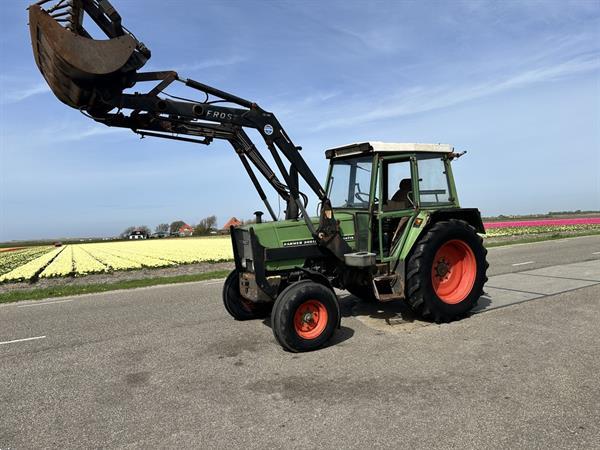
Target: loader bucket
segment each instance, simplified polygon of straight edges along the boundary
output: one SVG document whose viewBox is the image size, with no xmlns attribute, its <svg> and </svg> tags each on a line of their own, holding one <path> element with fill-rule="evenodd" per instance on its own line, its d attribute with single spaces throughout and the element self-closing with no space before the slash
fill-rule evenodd
<svg viewBox="0 0 600 450">
<path fill-rule="evenodd" d="M 64 27 L 48 12 L 36 4 L 29 7 L 29 25 L 33 52 L 36 64 L 56 97 L 64 103 L 74 108 L 102 113 L 112 109 L 110 100 L 121 94 L 124 89 L 133 85 L 135 81 L 135 73 L 148 59 L 135 50 L 139 43 L 128 33 L 105 40 L 92 40 L 82 27 Z M 81 30 L 83 36 L 70 29 Z M 82 18 L 83 9 L 79 13 Z"/>
</svg>

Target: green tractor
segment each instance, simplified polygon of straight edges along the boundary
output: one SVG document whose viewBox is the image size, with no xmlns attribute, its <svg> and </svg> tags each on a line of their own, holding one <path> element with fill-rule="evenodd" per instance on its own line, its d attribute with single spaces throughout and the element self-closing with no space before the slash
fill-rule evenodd
<svg viewBox="0 0 600 450">
<path fill-rule="evenodd" d="M 478 209 L 460 208 L 450 162 L 461 155 L 448 145 L 365 142 L 332 149 L 325 153 L 331 164 L 326 184 L 323 188 L 300 154 L 301 147 L 295 145 L 274 114 L 261 108 L 258 104 L 194 80 L 183 78 L 175 71 L 141 72 L 152 52 L 122 25 L 121 17 L 108 0 L 42 0 L 29 7 L 29 23 L 33 53 L 38 68 L 58 100 L 105 126 L 128 128 L 140 135 L 208 145 L 216 139 L 227 141 L 233 147 L 272 219 L 265 223 L 258 212 L 256 224 L 230 229 L 236 268 L 226 279 L 222 296 L 227 311 L 237 320 L 258 319 L 269 315 L 276 340 L 289 351 L 308 351 L 324 346 L 340 325 L 340 309 L 335 289 L 345 289 L 361 299 L 373 302 L 404 300 L 419 314 L 436 322 L 447 322 L 466 315 L 475 305 L 486 281 L 486 252 L 478 233 L 485 233 Z M 259 173 L 286 205 L 284 220 L 280 220 L 271 206 L 255 171 Z M 244 129 L 257 130 L 266 145 L 280 175 L 272 169 Z M 300 179 L 320 201 L 318 218 L 307 214 L 308 196 L 300 190 Z M 84 15 L 106 34 L 107 40 L 94 40 L 84 26 Z M 192 93 L 185 97 L 166 92 L 175 82 L 185 85 Z M 128 91 L 143 82 L 158 82 L 147 92 Z"/>
<path fill-rule="evenodd" d="M 228 312 L 239 321 L 270 316 L 273 332 L 279 344 L 292 351 L 305 351 L 321 347 L 329 340 L 340 323 L 340 309 L 334 289 L 344 289 L 367 302 L 405 301 L 422 317 L 438 322 L 447 322 L 466 315 L 476 305 L 486 281 L 486 250 L 478 233 L 485 233 L 479 211 L 475 209 L 460 208 L 450 162 L 459 156 L 450 145 L 365 142 L 327 150 L 326 155 L 330 162 L 325 190 L 339 225 L 339 234 L 350 247 L 342 262 L 319 246 L 303 222 L 296 220 L 261 223 L 235 228 L 231 231 L 236 267 L 226 280 L 223 291 L 223 301 Z M 319 217 L 312 219 L 316 227 Z"/>
</svg>

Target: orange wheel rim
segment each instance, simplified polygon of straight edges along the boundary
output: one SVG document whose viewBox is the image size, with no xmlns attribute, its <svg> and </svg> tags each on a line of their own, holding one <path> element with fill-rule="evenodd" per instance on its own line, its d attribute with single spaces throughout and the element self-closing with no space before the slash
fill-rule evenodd
<svg viewBox="0 0 600 450">
<path fill-rule="evenodd" d="M 294 315 L 294 328 L 299 337 L 306 339 L 314 339 L 321 335 L 326 327 L 328 320 L 328 313 L 326 307 L 322 302 L 315 300 L 308 300 L 300 305 L 297 309 Z"/>
<path fill-rule="evenodd" d="M 457 304 L 464 300 L 470 293 L 474 285 L 477 271 L 477 265 L 475 256 L 473 251 L 464 241 L 458 240 L 450 240 L 442 245 L 435 254 L 431 272 L 432 283 L 434 291 L 440 300 L 448 304 Z"/>
</svg>

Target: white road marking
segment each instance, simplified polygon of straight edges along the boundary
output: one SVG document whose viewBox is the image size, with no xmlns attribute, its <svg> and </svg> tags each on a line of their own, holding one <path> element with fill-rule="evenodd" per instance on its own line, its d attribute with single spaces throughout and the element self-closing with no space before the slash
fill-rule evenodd
<svg viewBox="0 0 600 450">
<path fill-rule="evenodd" d="M 47 337 L 45 336 L 39 336 L 35 337 L 20 339 L 8 341 L 0 342 L 0 346 L 1 345 L 16 343 L 34 340 L 43 339 Z"/>
<path fill-rule="evenodd" d="M 525 261 L 527 262 L 515 263 L 511 265 L 514 266 L 520 266 L 525 265 L 532 264 L 535 262 L 533 261 Z"/>
<path fill-rule="evenodd" d="M 591 254 L 596 255 L 600 255 L 600 251 L 598 252 L 594 252 Z"/>
<path fill-rule="evenodd" d="M 19 308 L 28 307 L 38 306 L 51 305 L 56 303 L 60 303 L 69 302 L 73 301 L 73 299 L 68 299 L 70 300 L 63 300 L 51 302 L 37 303 L 32 304 L 20 305 L 16 306 Z"/>
</svg>

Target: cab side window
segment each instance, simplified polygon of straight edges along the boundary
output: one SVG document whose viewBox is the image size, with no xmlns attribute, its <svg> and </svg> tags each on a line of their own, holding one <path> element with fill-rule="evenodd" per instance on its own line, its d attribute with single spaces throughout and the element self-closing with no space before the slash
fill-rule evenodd
<svg viewBox="0 0 600 450">
<path fill-rule="evenodd" d="M 435 206 L 441 204 L 450 204 L 452 201 L 445 167 L 444 160 L 440 158 L 428 158 L 418 160 L 419 186 L 420 204 L 423 206 Z"/>
</svg>

